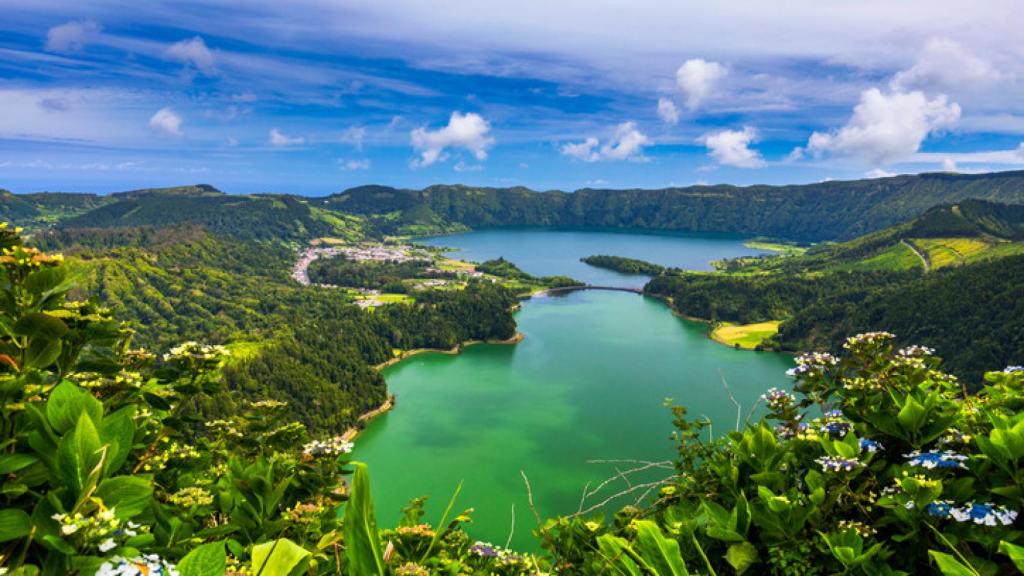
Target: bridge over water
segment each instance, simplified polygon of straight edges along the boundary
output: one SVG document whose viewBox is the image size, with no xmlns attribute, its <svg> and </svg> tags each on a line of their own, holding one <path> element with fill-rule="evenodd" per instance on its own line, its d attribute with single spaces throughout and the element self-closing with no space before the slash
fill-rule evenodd
<svg viewBox="0 0 1024 576">
<path fill-rule="evenodd" d="M 601 290 L 627 292 L 643 295 L 643 290 L 639 288 L 635 288 L 616 286 L 588 285 L 571 286 L 547 289 L 544 293 L 548 294 L 568 292 L 580 290 Z"/>
</svg>

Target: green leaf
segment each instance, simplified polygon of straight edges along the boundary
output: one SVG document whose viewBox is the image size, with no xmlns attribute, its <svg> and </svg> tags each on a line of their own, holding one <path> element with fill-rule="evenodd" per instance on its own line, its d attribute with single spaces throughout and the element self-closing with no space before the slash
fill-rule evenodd
<svg viewBox="0 0 1024 576">
<path fill-rule="evenodd" d="M 901 409 L 897 415 L 897 419 L 901 426 L 908 432 L 913 433 L 919 429 L 926 415 L 926 411 L 923 405 L 911 396 L 907 396 Z"/>
<path fill-rule="evenodd" d="M 654 568 L 656 573 L 663 576 L 685 576 L 689 575 L 683 560 L 678 542 L 663 535 L 655 522 L 648 520 L 644 520 L 636 522 L 638 546 L 641 555 L 650 566 Z"/>
<path fill-rule="evenodd" d="M 31 342 L 25 354 L 23 370 L 37 369 L 41 369 L 51 366 L 59 357 L 62 350 L 62 344 L 61 340 L 50 340 L 35 338 Z"/>
<path fill-rule="evenodd" d="M 83 390 L 70 381 L 66 380 L 56 386 L 52 391 L 46 405 L 46 418 L 52 428 L 59 434 L 63 434 L 74 427 L 83 411 L 87 413 L 94 423 L 102 420 L 103 404 L 89 393 Z"/>
<path fill-rule="evenodd" d="M 18 471 L 39 461 L 36 456 L 25 454 L 13 453 L 15 454 L 8 454 L 0 455 L 0 475 L 6 475 Z"/>
<path fill-rule="evenodd" d="M 273 541 L 254 546 L 252 554 L 252 566 L 256 569 L 255 576 L 292 576 L 304 572 L 308 563 L 311 553 L 287 539 L 280 539 Z M 364 572 L 355 571 L 350 573 L 364 574 Z"/>
<path fill-rule="evenodd" d="M 630 576 L 641 576 L 641 570 L 637 563 L 631 558 L 629 546 L 625 539 L 608 534 L 605 534 L 597 538 L 599 548 L 606 561 L 608 561 L 618 574 L 622 574 Z"/>
<path fill-rule="evenodd" d="M 61 439 L 58 448 L 58 474 L 65 485 L 71 489 L 76 499 L 83 495 L 87 490 L 97 479 L 93 474 L 102 458 L 102 447 L 97 430 L 88 414 L 82 412 L 73 431 Z"/>
<path fill-rule="evenodd" d="M 30 293 L 45 296 L 56 291 L 65 290 L 71 288 L 72 282 L 67 281 L 68 271 L 66 267 L 60 266 L 41 269 L 34 272 L 25 277 L 24 286 Z"/>
<path fill-rule="evenodd" d="M 182 558 L 176 567 L 181 576 L 220 576 L 224 574 L 226 569 L 226 555 L 224 542 L 212 542 L 195 548 Z"/>
<path fill-rule="evenodd" d="M 372 502 L 369 479 L 366 464 L 356 462 L 351 497 L 346 506 L 344 521 L 344 539 L 350 572 L 356 574 L 385 576 L 386 572 Z"/>
<path fill-rule="evenodd" d="M 108 478 L 99 483 L 96 493 L 103 501 L 106 506 L 114 508 L 117 517 L 123 519 L 130 519 L 144 512 L 150 504 L 153 488 L 149 479 L 143 476 L 118 476 L 116 477 Z"/>
<path fill-rule="evenodd" d="M 1019 571 L 1024 572 L 1024 547 L 1020 546 L 1004 541 L 1000 541 L 998 549 L 999 553 L 1007 555 Z"/>
<path fill-rule="evenodd" d="M 15 324 L 13 328 L 14 332 L 21 336 L 26 336 L 34 339 L 57 340 L 64 336 L 68 330 L 67 325 L 60 319 L 44 313 L 37 312 L 27 314 L 21 317 Z"/>
<path fill-rule="evenodd" d="M 100 426 L 100 435 L 103 442 L 111 445 L 110 451 L 106 465 L 106 470 L 110 473 L 116 472 L 123 465 L 131 450 L 134 439 L 135 428 L 133 420 L 135 412 L 135 406 L 129 405 L 104 418 Z"/>
<path fill-rule="evenodd" d="M 749 541 L 730 545 L 725 555 L 725 559 L 735 570 L 737 574 L 742 574 L 754 564 L 758 558 L 758 550 Z"/>
<path fill-rule="evenodd" d="M 941 572 L 945 576 L 979 576 L 976 571 L 965 565 L 951 555 L 941 552 L 933 550 L 929 550 L 929 555 L 936 564 Z"/>
<path fill-rule="evenodd" d="M 31 532 L 31 520 L 27 513 L 19 509 L 2 509 L 0 512 L 0 542 L 5 542 L 23 537 L 27 535 Z"/>
</svg>

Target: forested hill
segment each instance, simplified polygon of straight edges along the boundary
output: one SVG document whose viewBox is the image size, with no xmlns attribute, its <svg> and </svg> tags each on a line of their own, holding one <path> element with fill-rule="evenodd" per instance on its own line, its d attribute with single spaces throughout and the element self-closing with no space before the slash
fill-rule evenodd
<svg viewBox="0 0 1024 576">
<path fill-rule="evenodd" d="M 499 226 L 529 226 L 660 229 L 694 232 L 720 232 L 777 237 L 801 241 L 846 240 L 910 220 L 934 206 L 972 198 L 1024 205 L 1024 170 L 974 175 L 935 173 L 849 181 L 832 181 L 804 185 L 739 187 L 724 185 L 646 190 L 608 190 L 584 189 L 571 193 L 557 191 L 537 192 L 524 188 L 480 188 L 457 185 L 440 185 L 418 190 L 373 186 L 358 187 L 318 200 L 316 205 L 348 213 L 383 216 L 376 221 L 386 232 L 397 233 L 412 223 L 444 222 L 476 227 Z"/>
</svg>

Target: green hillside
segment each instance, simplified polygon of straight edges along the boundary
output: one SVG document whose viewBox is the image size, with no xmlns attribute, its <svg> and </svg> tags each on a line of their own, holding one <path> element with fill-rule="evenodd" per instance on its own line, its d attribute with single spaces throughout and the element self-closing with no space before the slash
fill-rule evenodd
<svg viewBox="0 0 1024 576">
<path fill-rule="evenodd" d="M 939 204 L 952 204 L 971 198 L 1024 205 L 1024 171 L 974 175 L 939 173 L 840 182 L 834 181 L 803 185 L 738 187 L 724 185 L 648 190 L 610 190 L 584 189 L 569 193 L 558 191 L 535 192 L 525 188 L 481 188 L 456 185 L 431 186 L 422 190 L 397 189 L 383 186 L 361 186 L 319 200 L 329 209 L 370 216 L 380 221 L 385 231 L 394 232 L 402 228 L 393 224 L 406 214 L 426 226 L 440 217 L 446 225 L 461 224 L 472 228 L 495 226 L 544 226 L 570 228 L 624 228 L 673 230 L 693 232 L 724 232 L 806 241 L 847 240 L 906 221 Z"/>
</svg>

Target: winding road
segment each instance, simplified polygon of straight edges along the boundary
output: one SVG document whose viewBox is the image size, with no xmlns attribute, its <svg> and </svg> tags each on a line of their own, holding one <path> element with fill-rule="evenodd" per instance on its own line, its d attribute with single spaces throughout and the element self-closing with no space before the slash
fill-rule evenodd
<svg viewBox="0 0 1024 576">
<path fill-rule="evenodd" d="M 921 259 L 924 269 L 926 273 L 930 272 L 931 265 L 926 255 L 923 253 L 913 244 L 902 238 L 901 243 L 910 249 Z"/>
</svg>

